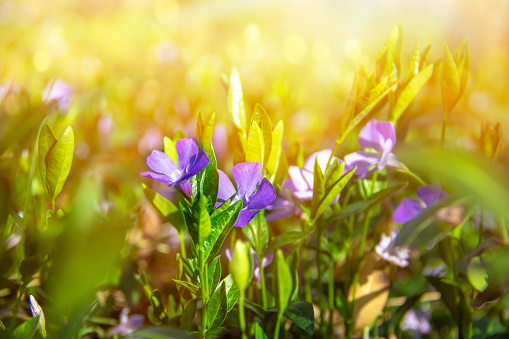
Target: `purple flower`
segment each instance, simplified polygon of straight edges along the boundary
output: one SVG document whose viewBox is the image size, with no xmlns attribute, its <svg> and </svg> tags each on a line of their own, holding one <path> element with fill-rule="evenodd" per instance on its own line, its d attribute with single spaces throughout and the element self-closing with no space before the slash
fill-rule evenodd
<svg viewBox="0 0 509 339">
<path fill-rule="evenodd" d="M 254 268 L 253 277 L 254 278 L 259 282 L 260 282 L 260 267 L 258 258 L 255 251 L 251 248 L 250 249 L 251 253 L 253 257 L 253 264 Z M 271 252 L 263 258 L 262 263 L 262 269 L 263 269 L 270 264 L 273 260 L 274 253 L 272 252 Z M 225 252 L 227 258 L 231 261 L 231 250 L 228 248 Z"/>
<path fill-rule="evenodd" d="M 421 201 L 413 199 L 404 198 L 394 213 L 393 216 L 394 221 L 401 224 L 405 223 L 411 220 L 417 216 L 421 211 L 439 201 L 447 196 L 447 193 L 443 192 L 437 185 L 426 185 L 428 186 L 423 186 L 417 189 L 416 195 Z"/>
<path fill-rule="evenodd" d="M 114 327 L 109 330 L 108 334 L 112 337 L 118 334 L 118 335 L 122 336 L 127 335 L 135 331 L 143 325 L 144 321 L 144 315 L 134 315 L 128 316 L 129 310 L 128 308 L 124 308 L 121 312 L 120 317 L 120 324 Z"/>
<path fill-rule="evenodd" d="M 391 153 L 396 141 L 396 135 L 394 126 L 391 122 L 383 121 L 378 121 L 372 118 L 361 131 L 359 135 L 358 143 L 360 147 L 373 149 L 377 152 L 370 152 L 360 151 L 349 154 L 344 157 L 346 165 L 350 168 L 357 166 L 355 174 L 360 175 L 358 179 L 362 179 L 374 172 L 374 171 L 383 169 L 386 166 L 401 168 L 393 153 Z"/>
<path fill-rule="evenodd" d="M 381 234 L 381 238 L 379 244 L 376 245 L 375 248 L 376 253 L 382 258 L 392 264 L 401 267 L 405 267 L 409 265 L 408 259 L 410 258 L 410 250 L 406 247 L 399 246 L 395 246 L 396 240 L 400 230 L 393 229 L 390 236 L 384 235 L 386 234 Z"/>
<path fill-rule="evenodd" d="M 274 203 L 268 206 L 267 209 L 273 211 L 267 215 L 266 218 L 267 221 L 279 219 L 288 218 L 292 216 L 301 216 L 303 212 L 297 205 L 294 201 L 294 197 L 295 189 L 290 179 L 286 179 L 279 193 L 279 196 L 275 199 Z"/>
<path fill-rule="evenodd" d="M 243 207 L 239 214 L 238 218 L 235 224 L 236 227 L 244 227 L 263 209 L 270 205 L 276 199 L 276 193 L 272 185 L 267 178 L 262 178 L 262 168 L 259 162 L 246 162 L 235 165 L 232 170 L 233 176 L 238 187 L 235 188 L 226 174 L 218 169 L 219 177 L 218 202 L 215 207 L 219 206 L 224 202 L 230 199 L 232 204 L 240 200 L 243 202 Z"/>
<path fill-rule="evenodd" d="M 417 310 L 409 310 L 405 315 L 403 320 L 400 326 L 402 330 L 415 332 L 419 337 L 423 334 L 427 334 L 431 333 L 431 326 L 429 322 L 429 314 L 425 312 Z"/>
<path fill-rule="evenodd" d="M 288 170 L 289 176 L 294 189 L 293 194 L 301 200 L 311 200 L 313 196 L 314 167 L 316 159 L 322 171 L 325 171 L 329 159 L 332 153 L 331 149 L 327 149 L 314 153 L 308 157 L 305 163 L 304 168 L 300 168 L 296 166 L 290 166 Z M 334 156 L 331 161 L 335 160 Z"/>
<path fill-rule="evenodd" d="M 198 145 L 193 138 L 185 138 L 177 141 L 175 145 L 178 159 L 178 165 L 165 153 L 154 149 L 147 158 L 147 165 L 153 172 L 141 172 L 142 176 L 156 180 L 160 182 L 169 184 L 168 186 L 175 186 L 185 195 L 190 196 L 191 192 L 191 186 L 188 180 L 197 174 L 208 165 L 210 161 L 204 151 L 199 149 Z"/>
<path fill-rule="evenodd" d="M 68 109 L 72 92 L 71 88 L 63 81 L 58 79 L 52 84 L 51 82 L 47 85 L 42 94 L 43 100 L 47 100 L 49 102 L 54 101 L 59 109 L 64 111 Z"/>
</svg>

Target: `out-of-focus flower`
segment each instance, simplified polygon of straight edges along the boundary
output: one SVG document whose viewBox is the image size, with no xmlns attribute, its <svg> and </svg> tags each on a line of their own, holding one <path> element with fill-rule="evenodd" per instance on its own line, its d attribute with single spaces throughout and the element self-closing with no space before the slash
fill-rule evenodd
<svg viewBox="0 0 509 339">
<path fill-rule="evenodd" d="M 141 138 L 138 143 L 138 150 L 139 154 L 145 154 L 149 151 L 158 148 L 162 147 L 162 135 L 159 129 L 155 128 L 149 128 Z"/>
<path fill-rule="evenodd" d="M 6 83 L 8 84 L 0 85 L 0 101 L 4 99 L 6 97 L 10 95 L 19 95 L 21 91 L 19 87 L 14 83 Z"/>
<path fill-rule="evenodd" d="M 504 139 L 504 132 L 499 121 L 494 125 L 490 123 L 483 123 L 481 127 L 481 132 L 479 140 L 479 146 L 484 156 L 489 159 L 496 159 L 502 147 Z"/>
<path fill-rule="evenodd" d="M 42 309 L 36 300 L 31 294 L 29 298 L 30 307 L 33 317 L 39 316 L 38 328 L 43 335 L 44 336 L 46 335 L 45 324 L 45 317 Z"/>
<path fill-rule="evenodd" d="M 290 179 L 286 179 L 284 183 L 279 192 L 279 196 L 275 199 L 274 203 L 268 206 L 267 209 L 273 211 L 267 215 L 265 219 L 269 221 L 272 220 L 287 218 L 294 216 L 300 217 L 303 213 L 301 209 L 297 205 L 294 201 L 294 197 L 295 189 Z"/>
<path fill-rule="evenodd" d="M 228 146 L 228 126 L 225 124 L 220 122 L 215 125 L 213 134 L 212 139 L 212 144 L 214 148 L 215 154 L 218 164 L 222 164 L 227 154 Z"/>
<path fill-rule="evenodd" d="M 184 194 L 188 196 L 191 194 L 191 186 L 188 180 L 197 174 L 208 165 L 210 161 L 204 151 L 199 149 L 197 142 L 192 138 L 185 138 L 177 141 L 175 145 L 178 158 L 178 165 L 165 153 L 154 149 L 147 158 L 147 165 L 153 172 L 141 172 L 142 176 L 156 180 L 163 183 L 168 183 L 170 187 L 175 186 Z"/>
<path fill-rule="evenodd" d="M 69 85 L 63 81 L 58 79 L 53 82 L 48 83 L 46 87 L 42 93 L 42 99 L 49 102 L 53 101 L 60 110 L 65 111 L 69 108 L 70 101 L 72 93 L 72 91 Z"/>
<path fill-rule="evenodd" d="M 402 330 L 414 332 L 416 335 L 416 337 L 420 337 L 423 334 L 427 334 L 431 333 L 431 326 L 429 320 L 429 314 L 425 312 L 419 310 L 410 310 L 406 313 L 402 322 L 400 326 Z"/>
<path fill-rule="evenodd" d="M 392 216 L 395 222 L 403 224 L 411 220 L 417 216 L 421 211 L 439 201 L 447 196 L 447 193 L 443 192 L 437 185 L 426 185 L 428 186 L 423 186 L 417 189 L 416 195 L 421 201 L 416 200 L 414 199 L 404 198 Z"/>
<path fill-rule="evenodd" d="M 312 154 L 305 160 L 304 168 L 300 168 L 296 166 L 289 166 L 288 173 L 294 189 L 293 194 L 301 200 L 311 200 L 313 196 L 314 167 L 316 159 L 322 171 L 325 171 L 327 164 L 332 152 L 330 149 L 326 149 Z M 335 157 L 333 157 L 331 161 L 334 161 Z"/>
<path fill-rule="evenodd" d="M 144 316 L 137 314 L 128 316 L 129 312 L 129 308 L 124 308 L 121 312 L 119 319 L 120 323 L 116 326 L 110 329 L 108 333 L 111 338 L 117 334 L 121 336 L 127 335 L 135 331 L 143 325 L 144 321 Z"/>
<path fill-rule="evenodd" d="M 372 118 L 360 132 L 358 142 L 359 146 L 363 148 L 370 148 L 377 152 L 371 152 L 361 151 L 352 153 L 345 156 L 344 160 L 348 169 L 357 166 L 355 174 L 360 175 L 358 179 L 362 179 L 368 176 L 376 170 L 381 170 L 386 166 L 399 168 L 402 167 L 391 152 L 396 142 L 396 135 L 394 126 L 391 122 L 385 121 L 378 121 Z"/>
<path fill-rule="evenodd" d="M 259 283 L 260 281 L 260 266 L 258 258 L 255 251 L 251 248 L 250 250 L 253 257 L 253 265 L 254 269 L 253 276 Z M 262 269 L 263 269 L 270 264 L 273 260 L 274 253 L 272 252 L 271 252 L 263 258 L 262 263 Z M 229 249 L 228 248 L 225 252 L 227 258 L 231 261 L 231 250 Z"/>
<path fill-rule="evenodd" d="M 410 250 L 406 247 L 399 246 L 395 246 L 396 240 L 400 230 L 392 229 L 390 237 L 382 233 L 380 241 L 375 247 L 376 253 L 382 258 L 392 264 L 401 267 L 405 267 L 409 265 L 408 259 L 410 258 Z"/>
<path fill-rule="evenodd" d="M 218 169 L 219 177 L 218 202 L 216 208 L 226 201 L 230 199 L 232 204 L 240 200 L 243 202 L 243 207 L 235 224 L 236 227 L 244 227 L 263 209 L 272 204 L 276 197 L 276 193 L 274 188 L 267 178 L 262 178 L 262 168 L 259 162 L 246 162 L 235 165 L 232 170 L 233 176 L 238 187 L 235 188 L 226 174 L 222 171 Z"/>
</svg>

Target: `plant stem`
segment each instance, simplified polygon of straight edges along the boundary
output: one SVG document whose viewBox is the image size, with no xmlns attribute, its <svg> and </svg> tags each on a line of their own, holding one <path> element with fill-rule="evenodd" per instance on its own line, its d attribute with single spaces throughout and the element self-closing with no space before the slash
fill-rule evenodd
<svg viewBox="0 0 509 339">
<path fill-rule="evenodd" d="M 265 278 L 264 274 L 264 270 L 262 265 L 261 264 L 259 269 L 260 275 L 260 288 L 262 303 L 263 309 L 265 310 L 267 309 L 266 290 Z M 260 262 L 261 263 L 263 263 L 263 256 Z"/>
<path fill-rule="evenodd" d="M 199 249 L 199 262 L 200 270 L 199 268 L 200 283 L 202 291 L 202 327 L 201 332 L 202 330 L 202 336 L 206 337 L 205 336 L 207 332 L 207 314 L 208 294 L 209 296 L 208 289 L 208 272 L 207 264 L 203 260 L 203 255 L 200 247 Z"/>
<path fill-rule="evenodd" d="M 484 209 L 485 208 L 481 207 L 480 216 L 479 234 L 479 236 L 478 246 L 480 246 L 482 242 L 484 229 Z"/>
<path fill-rule="evenodd" d="M 507 233 L 507 230 L 503 219 L 502 216 L 499 216 L 497 226 L 499 235 L 503 243 L 503 244 L 507 244 L 509 241 L 509 237 Z"/>
<path fill-rule="evenodd" d="M 181 248 L 181 253 L 182 257 L 187 258 L 186 251 L 184 235 L 184 230 L 182 229 L 180 230 L 179 231 L 179 236 Z"/>
<path fill-rule="evenodd" d="M 442 150 L 444 148 L 446 135 L 447 121 L 448 120 L 447 117 L 448 116 L 447 112 L 444 112 L 444 116 L 442 124 L 441 142 L 441 146 Z"/>
<path fill-rule="evenodd" d="M 318 305 L 320 309 L 320 329 L 323 329 L 324 321 L 323 297 L 322 275 L 322 271 L 320 263 L 320 255 L 321 241 L 323 232 L 319 231 L 318 233 L 317 231 L 317 242 L 316 257 L 317 279 L 317 285 L 318 301 Z M 317 228 L 321 228 L 321 226 L 317 224 Z"/>
<path fill-rule="evenodd" d="M 25 224 L 23 218 L 22 218 L 16 213 L 12 207 L 9 207 L 9 213 L 11 216 L 22 229 L 25 229 Z"/>
<path fill-rule="evenodd" d="M 13 309 L 12 318 L 9 327 L 9 331 L 7 331 L 12 333 L 12 332 L 15 328 L 18 310 L 19 310 L 21 303 L 21 299 L 24 294 L 25 294 L 27 286 L 27 283 L 23 283 L 20 288 L 18 297 L 16 299 Z"/>
<path fill-rule="evenodd" d="M 245 291 L 242 291 L 239 298 L 239 320 L 242 333 L 242 339 L 247 339 L 246 331 L 245 316 L 244 308 L 244 304 L 245 294 L 244 296 Z"/>
<path fill-rule="evenodd" d="M 403 171 L 410 176 L 415 180 L 421 184 L 422 185 L 426 185 L 426 183 L 418 176 L 414 173 L 405 165 L 400 163 L 404 170 Z"/>
<path fill-rule="evenodd" d="M 276 324 L 274 334 L 274 339 L 278 339 L 279 338 L 280 326 L 282 316 L 280 312 L 278 312 Z"/>
<path fill-rule="evenodd" d="M 329 314 L 329 318 L 328 337 L 333 337 L 333 322 L 334 300 L 335 300 L 334 293 L 334 260 L 331 259 L 329 262 L 329 273 L 328 290 Z"/>
<path fill-rule="evenodd" d="M 311 289 L 310 275 L 308 274 L 304 274 L 304 284 L 305 300 L 309 302 L 312 302 Z M 309 267 L 308 256 L 308 251 L 306 247 L 302 248 L 302 256 L 304 268 L 304 272 L 308 272 Z"/>
</svg>

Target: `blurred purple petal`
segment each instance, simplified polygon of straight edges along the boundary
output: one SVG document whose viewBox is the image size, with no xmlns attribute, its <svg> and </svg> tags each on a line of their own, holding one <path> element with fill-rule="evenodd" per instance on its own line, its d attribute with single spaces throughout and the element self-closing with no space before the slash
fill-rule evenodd
<svg viewBox="0 0 509 339">
<path fill-rule="evenodd" d="M 175 145 L 177 151 L 178 159 L 178 164 L 180 168 L 183 172 L 187 172 L 192 164 L 195 160 L 199 149 L 196 141 L 192 138 L 185 138 L 177 141 Z"/>
<path fill-rule="evenodd" d="M 366 148 L 370 148 L 374 149 L 380 153 L 384 151 L 384 146 L 387 140 L 391 140 L 393 146 L 396 142 L 396 138 L 394 126 L 391 122 L 385 121 L 378 121 L 372 118 L 360 132 L 358 142 L 361 147 Z"/>
<path fill-rule="evenodd" d="M 262 262 L 262 267 L 264 268 L 270 264 L 273 260 L 274 252 L 270 252 L 272 253 L 267 254 L 264 258 Z"/>
<path fill-rule="evenodd" d="M 276 193 L 274 188 L 267 178 L 263 178 L 257 190 L 249 199 L 246 207 L 251 210 L 260 210 L 264 208 L 273 203 L 276 198 Z"/>
<path fill-rule="evenodd" d="M 365 152 L 359 151 L 361 152 L 356 152 L 346 155 L 344 159 L 346 165 L 351 168 L 357 166 L 355 174 L 363 176 L 367 174 L 368 169 L 371 165 L 376 164 L 379 160 L 379 154 L 375 153 L 371 153 Z"/>
<path fill-rule="evenodd" d="M 390 237 L 382 233 L 379 243 L 375 246 L 375 250 L 378 255 L 385 260 L 394 265 L 401 267 L 405 267 L 409 265 L 408 259 L 410 258 L 410 250 L 405 246 L 394 246 L 396 240 L 400 230 L 392 229 Z"/>
<path fill-rule="evenodd" d="M 42 94 L 42 99 L 48 101 L 48 102 L 52 101 L 56 102 L 59 109 L 64 110 L 68 109 L 72 92 L 71 88 L 63 81 L 58 79 L 52 83 L 48 83 Z"/>
<path fill-rule="evenodd" d="M 302 169 L 296 166 L 290 166 L 288 170 L 289 176 L 292 184 L 295 190 L 295 195 L 301 199 L 308 200 L 310 195 L 312 197 L 313 184 L 314 176 L 313 172 L 310 172 L 304 169 Z M 302 198 L 298 196 L 298 192 L 303 192 Z M 304 199 L 303 197 L 308 197 Z"/>
<path fill-rule="evenodd" d="M 218 169 L 219 179 L 218 195 L 217 199 L 222 201 L 220 202 L 223 202 L 228 200 L 237 193 L 233 185 L 227 175 L 222 171 Z M 221 204 L 219 201 L 216 205 L 217 208 Z"/>
<path fill-rule="evenodd" d="M 168 185 L 168 186 L 172 186 L 175 185 L 179 191 L 185 195 L 185 196 L 190 197 L 192 194 L 192 188 L 189 180 L 184 181 L 180 181 L 180 179 L 177 183 Z"/>
<path fill-rule="evenodd" d="M 237 227 L 243 227 L 247 225 L 260 211 L 253 211 L 246 209 L 244 209 L 240 211 L 238 218 L 234 226 Z"/>
<path fill-rule="evenodd" d="M 415 332 L 419 334 L 430 334 L 432 330 L 429 320 L 430 317 L 429 314 L 422 311 L 416 310 L 409 310 L 405 315 L 403 320 L 400 326 L 402 330 Z"/>
<path fill-rule="evenodd" d="M 225 254 L 228 260 L 231 261 L 231 251 L 230 249 L 226 249 Z"/>
<path fill-rule="evenodd" d="M 428 186 L 423 186 L 418 188 L 416 193 L 419 199 L 423 201 L 425 204 L 427 208 L 447 196 L 447 193 L 443 192 L 438 185 L 426 185 Z"/>
<path fill-rule="evenodd" d="M 314 173 L 315 160 L 317 160 L 320 167 L 323 173 L 325 171 L 328 161 L 332 153 L 332 150 L 328 149 L 327 149 L 311 154 L 305 161 L 304 169 L 312 173 Z M 332 164 L 333 159 L 334 161 L 335 156 L 331 161 Z"/>
<path fill-rule="evenodd" d="M 237 184 L 237 193 L 242 200 L 246 203 L 248 198 L 251 196 L 256 189 L 262 178 L 262 168 L 260 163 L 256 162 L 247 162 L 243 163 L 240 163 L 234 166 L 232 170 L 232 173 Z"/>
<path fill-rule="evenodd" d="M 420 213 L 424 208 L 417 200 L 412 199 L 404 198 L 398 207 L 393 214 L 393 219 L 398 223 L 403 224 L 407 222 L 412 219 Z"/>
<path fill-rule="evenodd" d="M 147 158 L 147 164 L 149 168 L 155 172 L 160 173 L 166 175 L 170 177 L 173 182 L 179 179 L 181 175 L 181 171 L 171 158 L 163 152 L 157 150 L 153 150 Z"/>
</svg>

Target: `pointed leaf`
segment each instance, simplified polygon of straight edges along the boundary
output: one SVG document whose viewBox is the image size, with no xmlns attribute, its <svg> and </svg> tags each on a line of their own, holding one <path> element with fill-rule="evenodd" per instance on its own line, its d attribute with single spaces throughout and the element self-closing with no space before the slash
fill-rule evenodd
<svg viewBox="0 0 509 339">
<path fill-rule="evenodd" d="M 223 279 L 222 283 L 224 282 L 226 290 L 227 304 L 227 312 L 230 312 L 239 299 L 240 293 L 239 289 L 236 286 L 231 275 L 229 275 L 224 279 Z"/>
<path fill-rule="evenodd" d="M 51 148 L 52 148 L 57 141 L 52 132 L 51 129 L 47 123 L 44 123 L 41 128 L 39 135 L 38 144 L 38 159 L 39 171 L 41 178 L 42 183 L 46 190 L 48 190 L 46 179 L 46 161 L 45 163 L 46 156 Z"/>
<path fill-rule="evenodd" d="M 286 310 L 290 301 L 292 295 L 293 287 L 293 280 L 292 275 L 281 250 L 280 249 L 276 251 L 275 258 L 274 272 L 273 283 L 273 291 L 275 299 L 275 304 L 277 309 L 280 314 L 283 314 Z"/>
<path fill-rule="evenodd" d="M 264 252 L 264 256 L 268 255 L 269 253 L 273 252 L 278 249 L 285 245 L 290 243 L 304 238 L 311 234 L 314 230 L 312 228 L 304 232 L 296 231 L 292 231 L 286 232 L 280 235 L 271 241 L 268 245 Z"/>
<path fill-rule="evenodd" d="M 265 334 L 263 330 L 259 324 L 260 323 L 255 323 L 255 339 L 268 339 L 267 335 Z"/>
<path fill-rule="evenodd" d="M 142 188 L 144 195 L 146 199 L 152 207 L 158 211 L 166 221 L 170 222 L 177 230 L 181 230 L 184 226 L 184 222 L 182 214 L 179 208 L 176 207 L 173 203 L 154 191 L 149 188 L 144 184 L 142 184 Z"/>
<path fill-rule="evenodd" d="M 261 129 L 263 138 L 264 150 L 264 160 L 263 158 L 264 163 L 267 163 L 270 153 L 272 149 L 272 123 L 270 118 L 265 110 L 260 104 L 255 104 L 255 108 L 253 113 L 252 122 L 254 121 L 260 124 Z"/>
<path fill-rule="evenodd" d="M 282 145 L 282 141 L 283 137 L 284 127 L 283 121 L 280 120 L 274 129 L 272 133 L 271 150 L 270 148 L 269 156 L 266 163 L 265 167 L 268 171 L 269 175 L 274 176 L 278 168 L 280 157 L 281 159 Z"/>
<path fill-rule="evenodd" d="M 221 326 L 226 318 L 228 312 L 227 307 L 227 300 L 226 285 L 223 281 L 219 287 L 214 293 L 208 303 L 207 308 L 207 317 L 208 329 L 211 330 Z"/>
<path fill-rule="evenodd" d="M 461 90 L 461 86 L 460 79 L 457 67 L 453 57 L 446 43 L 444 46 L 444 55 L 442 63 L 442 73 L 441 77 L 442 97 L 445 113 L 447 116 L 456 105 L 459 99 Z"/>
<path fill-rule="evenodd" d="M 243 94 L 240 79 L 236 68 L 233 68 L 231 73 L 230 80 L 230 84 L 228 92 L 228 110 L 232 116 L 234 123 L 237 127 L 242 132 L 244 136 L 247 136 L 247 122 L 244 104 Z"/>
<path fill-rule="evenodd" d="M 74 135 L 72 127 L 68 126 L 60 138 L 49 151 L 45 158 L 46 166 L 46 174 L 47 188 L 53 199 L 60 193 L 69 174 L 72 165 L 74 146 Z"/>
<path fill-rule="evenodd" d="M 314 335 L 314 313 L 313 306 L 310 302 L 302 301 L 303 302 L 298 302 L 291 305 L 288 308 L 283 315 L 285 316 L 310 335 Z"/>
<path fill-rule="evenodd" d="M 210 265 L 208 269 L 208 284 L 210 291 L 214 292 L 216 289 L 221 278 L 222 271 L 221 262 L 220 260 L 221 256 L 219 255 L 214 258 L 210 264 Z"/>
<path fill-rule="evenodd" d="M 13 332 L 10 338 L 13 339 L 32 339 L 35 334 L 37 330 L 37 328 L 39 324 L 39 314 L 38 316 L 31 318 L 28 320 L 17 326 Z"/>
<path fill-rule="evenodd" d="M 262 131 L 257 123 L 253 122 L 251 126 L 247 140 L 246 149 L 246 162 L 259 162 L 263 169 L 264 159 L 264 144 Z"/>
</svg>

